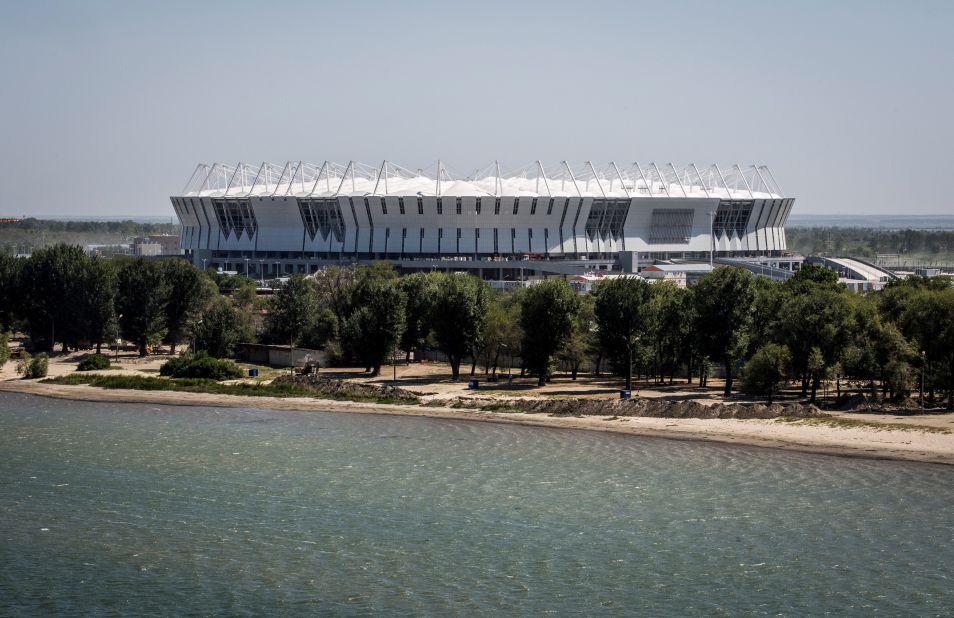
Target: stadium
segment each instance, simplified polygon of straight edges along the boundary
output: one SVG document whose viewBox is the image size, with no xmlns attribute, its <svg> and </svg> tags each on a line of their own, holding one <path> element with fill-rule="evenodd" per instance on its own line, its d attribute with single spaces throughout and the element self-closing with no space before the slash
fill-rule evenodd
<svg viewBox="0 0 954 618">
<path fill-rule="evenodd" d="M 373 167 L 353 161 L 343 165 L 328 161 L 319 165 L 301 162 L 250 164 L 199 164 L 182 193 L 170 198 L 182 226 L 180 245 L 192 263 L 264 278 L 312 272 L 329 264 L 392 260 L 403 272 L 438 270 L 471 271 L 487 279 L 519 281 L 531 276 L 576 275 L 591 272 L 635 272 L 653 262 L 783 257 L 786 248 L 784 226 L 795 201 L 783 193 L 766 165 L 707 166 L 586 164 L 575 169 L 565 162 L 547 169 L 541 161 L 504 173 L 496 162 L 469 175 L 456 174 L 441 162 L 427 170 L 409 170 L 388 161 Z"/>
</svg>

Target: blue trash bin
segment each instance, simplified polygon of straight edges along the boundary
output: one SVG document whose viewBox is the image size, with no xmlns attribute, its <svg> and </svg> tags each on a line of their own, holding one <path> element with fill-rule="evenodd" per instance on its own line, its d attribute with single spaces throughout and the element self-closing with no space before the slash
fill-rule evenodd
<svg viewBox="0 0 954 618">
<path fill-rule="evenodd" d="M 468 388 L 471 389 L 478 389 L 479 387 L 479 381 L 477 380 L 470 380 L 468 383 Z"/>
<path fill-rule="evenodd" d="M 630 390 L 622 389 L 624 390 L 620 390 L 620 399 L 631 399 L 631 392 Z"/>
<path fill-rule="evenodd" d="M 256 368 L 252 368 L 248 370 L 248 376 L 251 377 L 258 377 L 260 371 Z"/>
</svg>

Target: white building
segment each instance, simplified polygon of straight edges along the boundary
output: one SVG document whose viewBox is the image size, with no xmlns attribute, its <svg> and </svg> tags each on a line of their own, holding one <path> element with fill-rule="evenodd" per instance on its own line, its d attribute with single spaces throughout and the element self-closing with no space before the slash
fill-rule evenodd
<svg viewBox="0 0 954 618">
<path fill-rule="evenodd" d="M 786 250 L 784 226 L 795 200 L 782 192 L 767 167 L 639 165 L 621 167 L 613 163 L 598 167 L 588 162 L 575 170 L 565 162 L 548 169 L 539 162 L 504 174 L 496 163 L 467 176 L 453 174 L 440 161 L 430 173 L 410 171 L 387 161 L 374 167 L 351 161 L 347 164 L 290 162 L 285 164 L 200 164 L 182 192 L 170 199 L 182 224 L 181 247 L 196 265 L 246 271 L 255 277 L 311 271 L 330 263 L 349 263 L 378 259 L 394 260 L 403 270 L 471 270 L 492 279 L 511 280 L 542 274 L 578 274 L 596 270 L 631 272 L 655 259 L 708 259 L 711 248 L 718 257 L 777 256 Z"/>
</svg>

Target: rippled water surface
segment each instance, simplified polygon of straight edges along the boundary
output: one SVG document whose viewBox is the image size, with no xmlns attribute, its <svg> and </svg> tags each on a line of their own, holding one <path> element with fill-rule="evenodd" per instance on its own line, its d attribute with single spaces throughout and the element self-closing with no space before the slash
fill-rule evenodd
<svg viewBox="0 0 954 618">
<path fill-rule="evenodd" d="M 538 615 L 544 613 L 606 615 L 951 615 L 954 611 L 954 468 L 873 461 L 575 431 L 384 416 L 74 402 L 0 393 L 0 615 L 258 615 L 270 613 L 356 615 Z"/>
</svg>

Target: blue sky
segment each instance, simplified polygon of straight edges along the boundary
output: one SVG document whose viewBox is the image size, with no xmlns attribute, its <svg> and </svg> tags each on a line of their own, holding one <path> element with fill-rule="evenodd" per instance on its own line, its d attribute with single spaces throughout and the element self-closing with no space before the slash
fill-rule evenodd
<svg viewBox="0 0 954 618">
<path fill-rule="evenodd" d="M 534 160 L 768 164 L 785 191 L 798 198 L 795 213 L 856 214 L 874 213 L 937 214 L 954 212 L 946 179 L 954 170 L 954 2 L 657 2 L 405 2 L 4 2 L 0 30 L 0 215 L 172 216 L 168 196 L 180 191 L 199 161 L 358 160 L 374 164 L 386 158 L 410 168 L 427 167 L 440 158 L 455 170 L 470 171 L 495 159 L 514 168 Z"/>
</svg>

